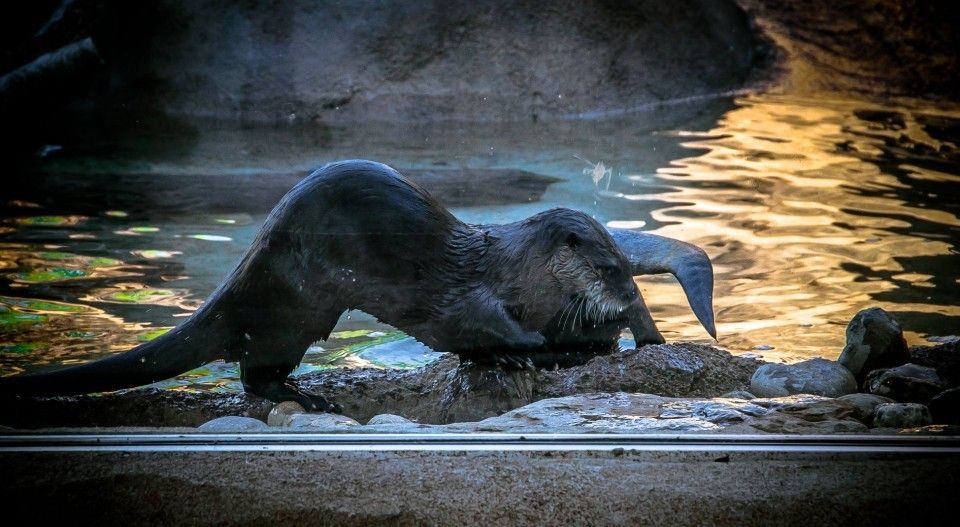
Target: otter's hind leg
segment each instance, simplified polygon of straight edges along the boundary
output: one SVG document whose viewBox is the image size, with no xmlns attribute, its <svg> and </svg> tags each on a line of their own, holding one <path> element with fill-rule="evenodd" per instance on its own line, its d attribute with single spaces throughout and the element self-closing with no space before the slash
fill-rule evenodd
<svg viewBox="0 0 960 527">
<path fill-rule="evenodd" d="M 291 330 L 272 332 L 268 331 L 260 334 L 246 332 L 242 337 L 242 353 L 239 363 L 242 384 L 246 392 L 263 397 L 274 402 L 293 401 L 300 404 L 309 411 L 341 413 L 342 408 L 337 404 L 328 400 L 321 395 L 308 392 L 298 387 L 295 381 L 289 378 L 290 373 L 299 365 L 309 345 L 314 341 L 326 339 L 339 318 L 339 313 L 330 312 L 312 321 L 312 332 Z"/>
</svg>

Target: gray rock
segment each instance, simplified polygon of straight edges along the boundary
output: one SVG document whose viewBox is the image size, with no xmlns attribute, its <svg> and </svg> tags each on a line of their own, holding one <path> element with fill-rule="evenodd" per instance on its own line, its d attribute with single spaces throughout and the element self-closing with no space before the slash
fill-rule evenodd
<svg viewBox="0 0 960 527">
<path fill-rule="evenodd" d="M 368 421 L 367 425 L 407 425 L 414 422 L 402 416 L 391 414 L 380 414 L 373 417 Z"/>
<path fill-rule="evenodd" d="M 960 388 L 953 388 L 940 393 L 931 399 L 929 406 L 933 418 L 933 422 L 937 424 L 941 424 L 960 425 Z"/>
<path fill-rule="evenodd" d="M 296 414 L 289 417 L 285 423 L 284 428 L 299 429 L 316 429 L 316 431 L 328 431 L 333 430 L 340 431 L 354 427 L 360 426 L 360 423 L 353 419 L 339 414 L 323 413 L 309 414 Z"/>
<path fill-rule="evenodd" d="M 813 434 L 832 433 L 861 433 L 867 431 L 867 427 L 852 417 L 856 410 L 851 405 L 823 397 L 803 396 L 752 400 L 672 398 L 646 394 L 622 393 L 602 393 L 543 400 L 477 423 L 473 431 L 523 433 L 550 432 L 583 433 L 807 433 Z"/>
<path fill-rule="evenodd" d="M 872 422 L 876 407 L 880 404 L 891 403 L 895 402 L 893 399 L 874 394 L 862 393 L 855 393 L 839 397 L 838 400 L 851 404 L 856 408 L 856 418 L 868 426 L 872 424 Z"/>
<path fill-rule="evenodd" d="M 872 371 L 867 377 L 864 386 L 869 393 L 885 396 L 900 402 L 913 402 L 926 404 L 936 395 L 947 387 L 945 382 L 934 369 L 914 364 L 906 364 L 895 368 L 876 370 Z"/>
<path fill-rule="evenodd" d="M 753 394 L 747 391 L 743 390 L 734 390 L 721 395 L 720 397 L 724 398 L 741 399 L 750 400 L 756 398 Z"/>
<path fill-rule="evenodd" d="M 757 369 L 750 381 L 750 392 L 759 397 L 779 397 L 798 394 L 809 394 L 834 397 L 856 392 L 857 384 L 852 374 L 844 367 L 832 361 L 817 358 L 793 364 L 766 364 Z"/>
<path fill-rule="evenodd" d="M 604 393 L 563 397 L 539 401 L 506 413 L 500 416 L 486 419 L 476 424 L 476 431 L 487 432 L 533 433 L 539 432 L 580 433 L 687 433 L 720 432 L 727 425 L 742 422 L 752 416 L 766 414 L 768 410 L 745 401 L 737 402 L 730 400 L 717 401 L 670 398 L 647 394 Z"/>
<path fill-rule="evenodd" d="M 443 119 L 486 122 L 557 117 L 595 109 L 624 108 L 740 87 L 751 68 L 755 41 L 747 20 L 733 3 L 723 2 L 702 11 L 667 2 L 615 4 L 600 10 L 578 0 L 559 0 L 546 10 L 540 2 L 497 1 L 480 2 L 396 2 L 383 9 L 379 3 L 351 5 L 348 10 L 338 3 L 290 3 L 276 9 L 257 3 L 173 3 L 172 22 L 151 25 L 151 42 L 163 43 L 162 59 L 146 53 L 131 65 L 130 60 L 107 64 L 108 75 L 119 83 L 90 101 L 153 108 L 166 115 L 210 118 L 263 125 L 374 122 L 423 122 Z M 249 71 L 237 76 L 236 65 L 242 62 Z M 127 39 L 113 44 L 120 48 L 133 44 Z M 631 45 L 640 34 L 645 42 L 643 46 Z M 226 38 L 234 43 L 228 47 L 216 44 Z M 450 79 L 470 79 L 452 87 Z M 697 38 L 674 39 L 679 33 Z M 723 28 L 704 32 L 705 27 Z"/>
<path fill-rule="evenodd" d="M 915 403 L 888 403 L 877 406 L 873 420 L 874 424 L 878 427 L 885 428 L 913 428 L 926 426 L 932 424 L 932 418 L 928 408 L 923 405 Z"/>
<path fill-rule="evenodd" d="M 236 416 L 226 416 L 213 419 L 199 426 L 198 429 L 205 432 L 249 432 L 267 430 L 271 429 L 268 425 L 262 421 L 250 417 Z"/>
<path fill-rule="evenodd" d="M 293 401 L 284 401 L 275 405 L 268 413 L 266 421 L 268 425 L 277 427 L 286 426 L 293 415 L 303 414 L 307 412 L 304 407 L 298 403 Z"/>
<path fill-rule="evenodd" d="M 845 433 L 865 433 L 869 428 L 856 418 L 856 407 L 841 400 L 817 396 L 803 395 L 786 397 L 765 399 L 755 399 L 750 402 L 773 411 L 750 422 L 727 429 L 725 433 L 739 433 L 760 432 L 784 434 L 822 434 Z"/>
<path fill-rule="evenodd" d="M 846 331 L 846 344 L 837 362 L 846 367 L 854 376 L 858 383 L 862 383 L 870 370 L 900 365 L 911 359 L 899 324 L 894 318 L 881 308 L 870 308 L 861 311 L 855 315 L 848 325 Z"/>
<path fill-rule="evenodd" d="M 936 346 L 915 346 L 910 348 L 910 362 L 936 369 L 939 375 L 946 380 L 950 387 L 960 387 L 960 342 L 954 341 L 948 341 Z"/>
</svg>

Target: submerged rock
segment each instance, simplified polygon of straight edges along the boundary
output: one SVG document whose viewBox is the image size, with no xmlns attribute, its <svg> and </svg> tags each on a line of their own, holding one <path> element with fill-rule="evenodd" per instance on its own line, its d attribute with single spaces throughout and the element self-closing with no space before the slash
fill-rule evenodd
<svg viewBox="0 0 960 527">
<path fill-rule="evenodd" d="M 888 397 L 900 402 L 928 403 L 935 395 L 946 389 L 946 384 L 933 368 L 926 367 L 913 364 L 905 364 L 895 368 L 875 370 L 868 375 L 864 385 L 867 392 Z"/>
<path fill-rule="evenodd" d="M 882 309 L 874 307 L 857 312 L 846 328 L 846 344 L 837 362 L 846 367 L 854 376 L 858 383 L 862 383 L 869 372 L 875 369 L 895 366 L 906 363 L 910 358 L 906 343 L 899 323 L 888 313 Z"/>
<path fill-rule="evenodd" d="M 874 414 L 877 406 L 881 404 L 894 403 L 893 399 L 874 394 L 864 393 L 855 393 L 839 397 L 838 400 L 853 405 L 856 410 L 855 417 L 868 426 L 872 424 Z"/>
<path fill-rule="evenodd" d="M 251 432 L 269 430 L 270 428 L 267 424 L 260 420 L 248 417 L 238 416 L 226 416 L 211 420 L 199 426 L 199 430 L 206 432 Z"/>
<path fill-rule="evenodd" d="M 890 403 L 879 405 L 876 409 L 873 420 L 875 425 L 879 428 L 911 428 L 920 427 L 932 424 L 932 418 L 930 412 L 926 406 L 915 403 Z"/>
<path fill-rule="evenodd" d="M 835 362 L 820 358 L 817 358 L 793 364 L 766 364 L 757 369 L 750 381 L 750 392 L 759 397 L 779 397 L 798 394 L 809 394 L 834 397 L 856 392 L 857 385 L 853 376 L 847 369 Z"/>
</svg>

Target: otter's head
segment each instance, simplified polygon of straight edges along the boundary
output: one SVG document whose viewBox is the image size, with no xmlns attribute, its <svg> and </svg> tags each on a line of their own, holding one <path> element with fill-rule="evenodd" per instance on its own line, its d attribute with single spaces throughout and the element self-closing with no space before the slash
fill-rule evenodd
<svg viewBox="0 0 960 527">
<path fill-rule="evenodd" d="M 599 322 L 618 318 L 638 297 L 638 291 L 631 275 L 629 262 L 618 248 L 606 229 L 595 220 L 584 213 L 567 209 L 554 209 L 543 214 L 542 219 L 549 234 L 550 256 L 546 263 L 547 270 L 552 274 L 560 288 L 560 293 L 568 298 L 570 306 L 575 306 L 583 320 Z"/>
</svg>

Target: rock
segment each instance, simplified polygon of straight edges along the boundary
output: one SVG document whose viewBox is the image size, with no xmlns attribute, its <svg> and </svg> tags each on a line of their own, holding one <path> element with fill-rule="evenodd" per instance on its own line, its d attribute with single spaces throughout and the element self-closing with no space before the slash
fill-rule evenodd
<svg viewBox="0 0 960 527">
<path fill-rule="evenodd" d="M 337 3 L 290 3 L 274 10 L 258 3 L 175 3 L 151 10 L 150 42 L 163 49 L 162 58 L 144 53 L 135 60 L 107 61 L 105 74 L 116 82 L 85 102 L 121 105 L 131 111 L 145 106 L 167 115 L 269 125 L 374 122 L 411 123 L 443 120 L 495 122 L 505 119 L 557 118 L 595 109 L 629 108 L 673 98 L 738 89 L 751 69 L 756 41 L 746 16 L 731 2 L 720 2 L 703 11 L 667 2 L 603 4 L 604 9 L 576 0 L 559 0 L 545 10 L 540 2 L 412 2 L 357 4 L 346 8 Z M 111 42 L 112 49 L 126 49 L 143 41 L 141 37 L 118 35 Z M 216 43 L 227 35 L 243 35 L 227 47 Z M 246 75 L 235 75 L 238 59 L 250 70 Z M 451 86 L 451 79 L 470 79 L 462 85 Z M 592 75 L 581 74 L 588 64 Z M 642 37 L 644 45 L 634 45 Z"/>
<path fill-rule="evenodd" d="M 931 399 L 929 406 L 933 419 L 933 422 L 937 424 L 943 424 L 960 425 L 960 388 L 953 388 L 940 393 Z"/>
<path fill-rule="evenodd" d="M 913 403 L 888 403 L 879 405 L 876 409 L 873 421 L 877 427 L 894 428 L 913 428 L 926 426 L 932 424 L 932 420 L 930 412 L 927 407 L 921 404 Z"/>
<path fill-rule="evenodd" d="M 863 382 L 868 373 L 875 369 L 901 365 L 910 360 L 908 349 L 899 324 L 894 318 L 881 308 L 870 308 L 861 311 L 855 315 L 848 325 L 846 331 L 846 344 L 837 362 L 846 367 L 854 376 L 858 384 Z"/>
<path fill-rule="evenodd" d="M 915 346 L 910 348 L 910 362 L 936 369 L 939 375 L 946 380 L 950 387 L 960 387 L 960 342 L 949 341 L 940 345 L 934 346 Z"/>
<path fill-rule="evenodd" d="M 741 399 L 750 400 L 756 398 L 753 394 L 747 391 L 743 390 L 734 390 L 721 395 L 720 397 L 724 398 Z"/>
<path fill-rule="evenodd" d="M 392 414 L 379 414 L 370 419 L 367 424 L 368 426 L 375 425 L 406 425 L 414 422 L 401 416 Z"/>
<path fill-rule="evenodd" d="M 803 395 L 765 399 L 755 399 L 750 402 L 773 411 L 740 426 L 725 430 L 726 433 L 738 433 L 761 432 L 783 434 L 822 434 L 845 433 L 862 433 L 868 430 L 867 426 L 855 418 L 856 408 L 851 404 L 835 399 L 817 396 Z"/>
<path fill-rule="evenodd" d="M 248 432 L 268 430 L 271 428 L 262 421 L 250 417 L 236 416 L 225 416 L 208 421 L 199 426 L 198 429 L 205 432 Z"/>
<path fill-rule="evenodd" d="M 763 362 L 750 358 L 740 357 L 710 346 L 686 343 L 649 346 L 595 357 L 585 364 L 556 371 L 521 371 L 485 370 L 471 364 L 461 364 L 455 355 L 445 354 L 439 360 L 414 370 L 364 368 L 323 370 L 299 376 L 297 380 L 303 389 L 316 392 L 342 405 L 344 414 L 362 422 L 383 413 L 402 415 L 422 424 L 438 424 L 482 420 L 539 400 L 583 393 L 617 392 L 652 393 L 674 397 L 708 398 L 748 387 L 751 376 Z M 196 426 L 213 418 L 229 415 L 244 415 L 267 421 L 269 413 L 278 405 L 262 398 L 241 393 L 193 392 L 141 388 L 92 397 L 25 398 L 6 405 L 0 423 L 18 428 L 34 428 L 46 426 L 81 426 L 92 423 L 102 426 Z"/>
<path fill-rule="evenodd" d="M 906 364 L 893 368 L 871 371 L 863 385 L 869 393 L 885 396 L 900 402 L 913 402 L 926 404 L 937 394 L 946 389 L 946 384 L 933 368 L 926 367 L 913 364 Z"/>
<path fill-rule="evenodd" d="M 317 429 L 314 431 L 341 431 L 348 428 L 356 426 L 360 426 L 360 423 L 353 419 L 342 415 L 329 413 L 312 413 L 308 414 L 295 414 L 290 416 L 285 423 L 284 428 L 299 429 Z"/>
<path fill-rule="evenodd" d="M 855 393 L 839 397 L 838 400 L 851 404 L 856 408 L 856 418 L 868 426 L 872 424 L 872 422 L 876 407 L 880 404 L 891 403 L 895 402 L 893 399 L 873 394 L 863 393 Z"/>
<path fill-rule="evenodd" d="M 294 415 L 307 413 L 305 408 L 297 402 L 291 401 L 284 401 L 275 405 L 268 414 L 266 422 L 270 426 L 286 426 L 290 418 Z"/>
<path fill-rule="evenodd" d="M 671 398 L 648 394 L 616 393 L 602 393 L 571 396 L 539 401 L 511 411 L 499 416 L 486 419 L 476 424 L 476 431 L 487 432 L 533 433 L 538 432 L 575 433 L 676 433 L 719 432 L 727 425 L 741 422 L 753 416 L 765 414 L 768 410 L 745 401 L 737 402 L 730 400 L 717 401 Z"/>
<path fill-rule="evenodd" d="M 835 362 L 820 358 L 817 358 L 793 364 L 766 364 L 757 369 L 750 381 L 750 392 L 759 397 L 779 397 L 804 393 L 831 397 L 835 397 L 856 392 L 857 385 L 853 376 L 847 369 Z"/>
</svg>

